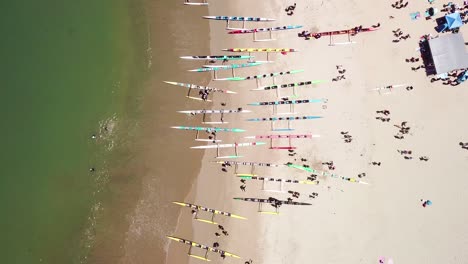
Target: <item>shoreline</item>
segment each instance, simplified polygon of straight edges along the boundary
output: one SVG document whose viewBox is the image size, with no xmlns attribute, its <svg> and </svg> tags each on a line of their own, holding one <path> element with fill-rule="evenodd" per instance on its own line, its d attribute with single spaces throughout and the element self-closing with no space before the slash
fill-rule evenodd
<svg viewBox="0 0 468 264">
<path fill-rule="evenodd" d="M 143 175 L 141 184 L 142 188 L 135 206 L 131 213 L 126 216 L 129 225 L 122 248 L 124 252 L 118 263 L 153 263 L 155 259 L 164 259 L 169 242 L 165 236 L 171 234 L 175 228 L 174 223 L 178 221 L 180 213 L 183 209 L 170 202 L 181 200 L 181 195 L 186 196 L 195 180 L 194 172 L 199 170 L 201 153 L 190 153 L 180 156 L 182 149 L 188 149 L 193 144 L 190 132 L 173 130 L 171 126 L 185 124 L 186 116 L 175 112 L 179 110 L 197 108 L 199 103 L 183 98 L 187 91 L 185 88 L 168 85 L 162 81 L 172 81 L 201 84 L 205 82 L 207 78 L 183 71 L 180 66 L 189 67 L 190 63 L 181 62 L 179 58 L 180 53 L 191 53 L 195 47 L 199 47 L 198 52 L 202 52 L 206 44 L 201 38 L 199 42 L 183 37 L 189 34 L 201 34 L 207 29 L 199 24 L 191 26 L 182 26 L 183 21 L 177 20 L 186 10 L 181 3 L 173 2 L 169 3 L 146 3 L 150 21 L 152 66 L 150 84 L 144 97 L 143 119 L 141 126 L 145 132 L 140 142 L 139 166 Z M 200 10 L 188 17 L 201 15 Z M 161 37 L 165 35 L 169 35 L 162 44 Z M 175 61 L 172 65 L 163 61 Z M 155 116 L 160 119 L 155 122 Z"/>
</svg>

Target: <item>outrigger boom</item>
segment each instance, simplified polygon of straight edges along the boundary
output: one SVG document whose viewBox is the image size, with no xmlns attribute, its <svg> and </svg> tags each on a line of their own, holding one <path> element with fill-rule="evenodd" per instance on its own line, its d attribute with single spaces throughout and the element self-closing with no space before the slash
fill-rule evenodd
<svg viewBox="0 0 468 264">
<path fill-rule="evenodd" d="M 227 128 L 207 127 L 201 127 L 181 126 L 174 126 L 170 128 L 174 128 L 180 130 L 185 130 L 196 131 L 196 134 L 195 141 L 203 141 L 216 143 L 217 142 L 221 142 L 221 140 L 217 140 L 217 132 L 244 132 L 246 131 L 242 129 L 232 128 Z M 199 138 L 199 133 L 203 131 L 212 134 L 211 138 Z"/>
<path fill-rule="evenodd" d="M 191 257 L 197 258 L 198 259 L 207 261 L 211 261 L 212 260 L 208 259 L 207 255 L 209 251 L 220 254 L 222 256 L 227 256 L 240 259 L 241 257 L 229 252 L 201 244 L 185 239 L 180 238 L 172 236 L 165 236 L 168 238 L 175 241 L 186 244 L 190 246 L 189 248 L 188 255 Z M 206 251 L 204 256 L 193 255 L 191 252 L 192 247 L 196 247 Z"/>
<path fill-rule="evenodd" d="M 242 143 L 224 144 L 215 144 L 211 145 L 195 146 L 190 148 L 195 149 L 209 149 L 216 148 L 217 150 L 217 156 L 214 158 L 236 158 L 243 157 L 238 155 L 238 151 L 237 148 L 239 147 L 256 146 L 260 145 L 264 145 L 267 143 L 263 142 L 250 142 L 246 143 Z M 222 148 L 235 148 L 235 155 L 225 156 L 220 156 L 219 153 L 219 149 Z"/>
<path fill-rule="evenodd" d="M 229 123 L 224 121 L 224 114 L 237 113 L 248 113 L 252 112 L 248 110 L 244 110 L 241 108 L 237 108 L 239 109 L 224 110 L 226 109 L 214 110 L 204 110 L 206 109 L 200 110 L 189 110 L 177 111 L 180 113 L 195 115 L 198 114 L 203 114 L 202 123 L 205 124 L 222 124 Z M 221 114 L 220 119 L 220 121 L 206 121 L 206 114 Z"/>
<path fill-rule="evenodd" d="M 265 191 L 284 192 L 283 189 L 283 184 L 286 183 L 304 184 L 311 185 L 316 185 L 319 183 L 316 181 L 293 180 L 287 179 L 277 178 L 259 177 L 253 176 L 239 175 L 241 176 L 236 176 L 238 177 L 245 180 L 258 180 L 263 181 L 262 190 Z M 279 182 L 280 184 L 280 189 L 278 190 L 273 190 L 265 189 L 265 186 L 266 182 Z"/>
<path fill-rule="evenodd" d="M 247 218 L 230 213 L 201 206 L 193 204 L 180 202 L 172 202 L 175 204 L 193 209 L 195 211 L 194 215 L 194 219 L 203 222 L 213 224 L 219 224 L 215 222 L 214 223 L 214 219 L 215 215 L 221 215 L 229 217 L 238 219 L 247 220 Z M 204 211 L 212 214 L 212 216 L 210 220 L 202 219 L 198 218 L 198 211 Z"/>
</svg>

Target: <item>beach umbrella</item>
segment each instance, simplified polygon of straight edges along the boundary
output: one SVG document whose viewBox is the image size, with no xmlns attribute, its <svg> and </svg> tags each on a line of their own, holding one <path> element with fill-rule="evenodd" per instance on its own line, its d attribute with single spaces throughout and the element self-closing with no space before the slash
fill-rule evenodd
<svg viewBox="0 0 468 264">
<path fill-rule="evenodd" d="M 445 16 L 446 21 L 448 26 L 448 29 L 453 29 L 461 27 L 463 24 L 463 22 L 459 13 L 457 12 L 450 14 Z"/>
</svg>

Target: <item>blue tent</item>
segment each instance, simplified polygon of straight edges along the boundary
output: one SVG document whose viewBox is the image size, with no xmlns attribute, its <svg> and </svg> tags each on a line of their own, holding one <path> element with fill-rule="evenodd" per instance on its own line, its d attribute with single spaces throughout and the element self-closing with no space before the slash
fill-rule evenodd
<svg viewBox="0 0 468 264">
<path fill-rule="evenodd" d="M 457 12 L 450 14 L 445 16 L 445 17 L 447 24 L 449 30 L 461 27 L 463 24 L 462 20 L 459 13 Z"/>
</svg>

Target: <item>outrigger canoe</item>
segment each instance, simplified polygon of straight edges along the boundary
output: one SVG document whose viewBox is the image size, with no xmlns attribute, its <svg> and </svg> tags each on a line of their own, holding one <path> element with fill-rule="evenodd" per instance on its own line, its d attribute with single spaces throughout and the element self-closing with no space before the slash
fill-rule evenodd
<svg viewBox="0 0 468 264">
<path fill-rule="evenodd" d="M 269 32 L 276 31 L 287 30 L 298 29 L 304 27 L 301 25 L 287 25 L 289 26 L 271 27 L 265 28 L 247 29 L 233 30 L 227 33 L 230 34 L 239 34 L 254 33 Z"/>
<path fill-rule="evenodd" d="M 278 117 L 260 118 L 255 118 L 247 119 L 247 121 L 255 122 L 268 121 L 286 121 L 303 120 L 307 120 L 323 118 L 320 116 L 291 116 L 289 117 Z"/>
<path fill-rule="evenodd" d="M 310 138 L 316 138 L 320 137 L 320 135 L 304 134 L 299 134 L 293 135 L 295 134 L 291 134 L 283 135 L 278 134 L 274 135 L 264 135 L 248 136 L 244 138 L 255 139 L 284 139 L 286 138 L 291 139 Z"/>
<path fill-rule="evenodd" d="M 242 77 L 232 77 L 217 79 L 215 80 L 234 81 L 253 80 L 257 80 L 267 78 L 273 78 L 279 76 L 293 74 L 304 72 L 304 70 L 290 70 L 292 71 L 288 71 L 271 73 L 257 75 Z"/>
<path fill-rule="evenodd" d="M 187 71 L 196 72 L 204 72 L 215 71 L 232 69 L 236 69 L 240 68 L 251 67 L 256 66 L 264 64 L 260 62 L 255 62 L 251 63 L 238 64 L 224 65 L 220 65 L 212 66 L 201 68 L 190 70 Z"/>
<path fill-rule="evenodd" d="M 293 83 L 276 85 L 266 86 L 260 87 L 255 89 L 251 89 L 252 91 L 269 90 L 273 90 L 283 88 L 297 87 L 302 86 L 309 85 L 318 84 L 326 82 L 325 80 L 316 80 L 312 81 L 309 81 Z"/>
<path fill-rule="evenodd" d="M 168 84 L 175 85 L 188 88 L 191 89 L 205 90 L 211 92 L 217 92 L 229 94 L 237 94 L 236 92 L 228 90 L 226 90 L 215 88 L 204 86 L 197 85 L 193 84 L 182 83 L 167 81 L 163 81 Z"/>
<path fill-rule="evenodd" d="M 238 200 L 251 202 L 264 203 L 271 203 L 275 201 L 278 201 L 282 203 L 282 204 L 293 205 L 311 205 L 313 204 L 302 202 L 297 202 L 293 201 L 281 200 L 275 199 L 275 200 L 256 198 L 233 198 L 234 200 Z"/>
<path fill-rule="evenodd" d="M 254 58 L 254 56 L 240 55 L 234 55 L 230 56 L 226 55 L 208 55 L 206 56 L 183 56 L 179 57 L 182 59 L 195 60 L 211 60 L 222 61 L 229 60 L 227 61 L 236 60 L 248 60 Z"/>
<path fill-rule="evenodd" d="M 214 248 L 201 244 L 185 239 L 180 238 L 172 236 L 167 236 L 167 238 L 168 238 L 175 241 L 189 245 L 191 247 L 196 247 L 204 250 L 213 252 L 222 255 L 240 259 L 241 257 L 229 252 L 216 248 Z M 209 261 L 211 261 L 206 257 L 206 253 L 204 257 L 199 256 L 195 255 L 192 255 L 189 250 L 189 256 L 197 258 L 202 260 Z"/>
<path fill-rule="evenodd" d="M 248 105 L 254 106 L 258 106 L 281 105 L 291 105 L 309 103 L 316 103 L 327 102 L 327 99 L 304 99 L 302 100 L 291 100 L 277 101 L 263 102 L 259 102 L 249 103 Z"/>
<path fill-rule="evenodd" d="M 191 208 L 199 211 L 203 211 L 208 212 L 214 214 L 221 215 L 238 219 L 241 219 L 246 220 L 247 218 L 230 213 L 205 207 L 188 203 L 176 202 L 172 202 L 175 204 L 182 206 Z"/>
<path fill-rule="evenodd" d="M 267 143 L 263 142 L 250 142 L 246 143 L 240 143 L 228 144 L 224 144 L 206 145 L 190 147 L 193 149 L 200 149 L 227 148 L 233 148 L 242 147 L 253 146 L 264 145 Z"/>
<path fill-rule="evenodd" d="M 352 29 L 333 31 L 323 32 L 311 33 L 310 36 L 311 36 L 318 39 L 319 38 L 322 36 L 331 36 L 344 34 L 355 35 L 362 32 L 369 32 L 378 30 L 380 27 L 380 25 L 376 26 L 372 26 L 367 28 L 358 29 L 358 27 L 352 28 Z"/>
<path fill-rule="evenodd" d="M 248 113 L 252 112 L 250 110 L 236 109 L 224 110 L 226 109 L 221 109 L 219 110 L 188 110 L 178 111 L 176 112 L 187 114 L 219 114 L 238 113 Z"/>
<path fill-rule="evenodd" d="M 219 164 L 242 165 L 245 166 L 252 166 L 269 167 L 279 167 L 283 165 L 269 163 L 253 162 L 245 162 L 227 161 L 212 161 Z"/>
<path fill-rule="evenodd" d="M 313 185 L 317 185 L 317 182 L 315 181 L 294 180 L 278 178 L 259 177 L 253 176 L 236 176 L 242 179 L 249 180 L 258 180 L 274 182 L 289 183 L 304 184 Z"/>
<path fill-rule="evenodd" d="M 297 49 L 287 48 L 229 48 L 227 49 L 222 49 L 222 51 L 233 52 L 266 52 L 270 53 L 275 52 L 281 53 L 294 52 L 298 52 L 298 50 Z"/>
<path fill-rule="evenodd" d="M 276 19 L 271 18 L 253 17 L 247 17 L 229 16 L 203 16 L 203 18 L 208 19 L 215 20 L 234 21 L 249 21 L 264 22 L 275 21 Z"/>
<path fill-rule="evenodd" d="M 213 132 L 245 132 L 246 130 L 235 128 L 226 128 L 210 127 L 206 127 L 188 126 L 174 126 L 170 128 L 172 128 L 180 130 L 200 131 Z"/>
</svg>

